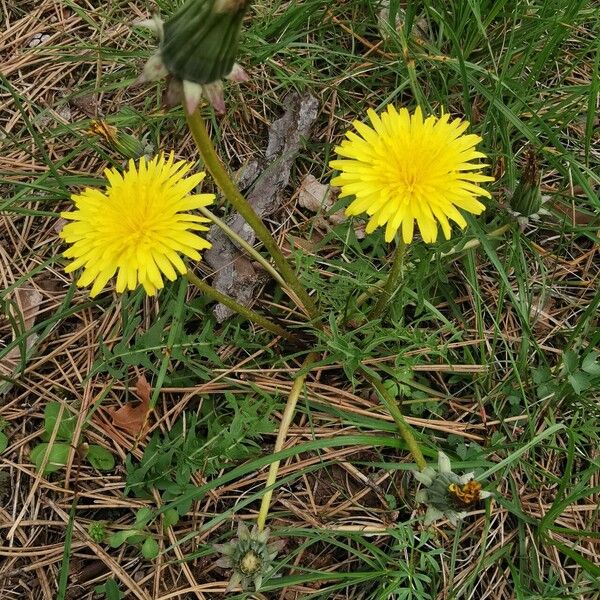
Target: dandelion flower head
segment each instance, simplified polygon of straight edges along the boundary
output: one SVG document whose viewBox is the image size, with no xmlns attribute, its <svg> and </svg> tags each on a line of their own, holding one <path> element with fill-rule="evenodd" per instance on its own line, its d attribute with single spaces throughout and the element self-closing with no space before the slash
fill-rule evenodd
<svg viewBox="0 0 600 600">
<path fill-rule="evenodd" d="M 477 215 L 482 213 L 485 207 L 477 197 L 492 197 L 479 183 L 493 181 L 492 177 L 482 174 L 481 169 L 489 165 L 472 160 L 485 159 L 485 154 L 474 149 L 481 139 L 477 134 L 464 134 L 470 123 L 458 119 L 450 120 L 449 114 L 424 118 L 419 106 L 412 115 L 404 107 L 399 110 L 389 104 L 386 110 L 380 116 L 370 108 L 368 114 L 371 126 L 358 121 L 353 122 L 355 131 L 347 131 L 345 140 L 335 149 L 340 159 L 330 161 L 330 166 L 340 172 L 331 183 L 342 188 L 342 197 L 355 196 L 346 211 L 349 216 L 365 213 L 370 217 L 366 229 L 367 234 L 373 232 L 376 228 L 385 226 L 385 241 L 391 241 L 400 229 L 405 244 L 413 240 L 415 220 L 423 241 L 430 243 L 437 241 L 438 224 L 447 240 L 451 236 L 451 220 L 462 229 L 467 224 L 461 210 Z"/>
<path fill-rule="evenodd" d="M 161 154 L 148 161 L 142 156 L 137 167 L 133 160 L 129 161 L 128 169 L 121 175 L 115 168 L 104 171 L 108 182 L 105 190 L 87 188 L 80 194 L 71 195 L 76 210 L 61 213 L 62 217 L 70 221 L 59 234 L 70 246 L 63 255 L 74 260 L 65 268 L 66 272 L 84 269 L 76 284 L 81 287 L 92 285 L 90 296 L 97 296 L 116 274 L 116 291 L 133 290 L 140 284 L 150 296 L 165 286 L 163 277 L 172 281 L 188 271 L 181 255 L 196 261 L 202 259 L 199 251 L 211 247 L 211 243 L 194 233 L 207 230 L 208 219 L 188 212 L 211 204 L 215 197 L 211 194 L 191 194 L 192 190 L 206 177 L 203 172 L 185 177 L 193 165 L 184 161 L 175 162 L 173 152 L 167 158 Z"/>
</svg>

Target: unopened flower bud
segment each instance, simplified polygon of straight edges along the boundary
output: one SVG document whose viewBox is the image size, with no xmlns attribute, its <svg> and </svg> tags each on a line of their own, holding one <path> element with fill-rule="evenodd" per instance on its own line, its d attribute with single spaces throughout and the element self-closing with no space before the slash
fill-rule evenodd
<svg viewBox="0 0 600 600">
<path fill-rule="evenodd" d="M 540 185 L 541 181 L 541 171 L 538 164 L 538 158 L 534 150 L 530 148 L 525 153 L 525 163 L 519 183 L 510 199 L 510 211 L 517 219 L 521 225 L 525 225 L 530 219 L 538 220 L 541 215 L 547 213 L 542 207 L 546 199 L 542 197 Z"/>
<path fill-rule="evenodd" d="M 90 125 L 89 133 L 96 135 L 102 138 L 106 146 L 122 155 L 125 158 L 131 158 L 135 159 L 154 154 L 153 145 L 147 141 L 146 136 L 141 139 L 122 131 L 102 120 L 93 120 Z"/>
<path fill-rule="evenodd" d="M 106 528 L 104 522 L 96 521 L 92 521 L 88 526 L 88 533 L 91 539 L 96 543 L 100 544 L 105 540 L 106 536 Z"/>
<path fill-rule="evenodd" d="M 242 21 L 251 0 L 188 0 L 171 18 L 164 22 L 158 17 L 142 21 L 138 25 L 151 29 L 160 39 L 160 50 L 147 62 L 141 79 L 147 81 L 159 79 L 169 74 L 175 81 L 183 82 L 183 96 L 187 112 L 193 112 L 199 104 L 202 96 L 206 97 L 218 113 L 223 113 L 225 108 L 221 81 L 226 78 L 236 81 L 246 81 L 247 77 L 241 67 L 235 63 Z"/>
</svg>

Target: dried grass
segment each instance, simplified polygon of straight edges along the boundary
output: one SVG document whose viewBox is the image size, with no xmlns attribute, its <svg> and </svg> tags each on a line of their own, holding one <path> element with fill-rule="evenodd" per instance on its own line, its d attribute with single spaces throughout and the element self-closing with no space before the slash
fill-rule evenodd
<svg viewBox="0 0 600 600">
<path fill-rule="evenodd" d="M 55 401 L 80 410 L 75 445 L 85 416 L 98 407 L 86 438 L 106 447 L 123 460 L 133 441 L 112 427 L 106 409 L 126 402 L 128 384 L 100 375 L 89 378 L 102 339 L 109 347 L 119 341 L 119 305 L 91 306 L 85 292 L 77 291 L 68 304 L 76 308 L 68 318 L 54 324 L 0 407 L 0 414 L 11 426 L 10 446 L 0 459 L 0 473 L 9 473 L 8 489 L 0 489 L 0 598 L 54 600 L 71 502 L 78 497 L 68 598 L 92 599 L 94 588 L 112 574 L 131 598 L 158 600 L 219 597 L 225 592 L 225 574 L 210 557 L 177 563 L 215 535 L 212 529 L 204 530 L 179 547 L 176 542 L 265 485 L 266 469 L 220 487 L 195 504 L 190 514 L 160 537 L 161 550 L 173 544 L 174 551 L 150 564 L 125 549 L 108 551 L 91 540 L 85 529 L 91 520 L 107 519 L 124 525 L 141 502 L 123 495 L 124 470 L 99 477 L 92 468 L 78 463 L 74 452 L 62 479 L 45 478 L 35 472 L 28 455 L 39 434 L 46 402 Z M 28 211 L 56 210 L 61 198 L 44 197 L 43 177 L 51 160 L 65 179 L 101 173 L 107 163 L 101 152 L 81 152 L 85 119 L 113 114 L 119 106 L 145 107 L 147 99 L 144 89 L 101 89 L 90 96 L 89 91 L 105 77 L 119 77 L 120 65 L 94 50 L 99 47 L 125 51 L 138 46 L 127 23 L 144 15 L 130 2 L 108 7 L 125 15 L 121 26 L 102 27 L 103 12 L 91 2 L 80 3 L 80 14 L 58 1 L 20 2 L 17 10 L 2 0 L 4 30 L 0 51 L 3 72 L 18 93 L 21 109 L 5 90 L 0 96 L 0 122 L 8 150 L 0 152 L 1 192 L 6 199 L 20 192 Z M 354 446 L 295 456 L 282 464 L 280 477 L 301 473 L 294 483 L 277 491 L 273 512 L 277 526 L 332 531 L 368 532 L 373 544 L 384 546 L 398 513 L 390 508 L 382 484 L 403 498 L 408 481 L 402 470 L 365 474 L 357 464 L 378 457 L 370 447 Z M 535 238 L 537 277 L 528 282 L 532 288 L 551 291 L 541 296 L 534 320 L 536 341 L 548 354 L 560 354 L 556 335 L 572 328 L 596 292 L 600 270 L 597 245 L 590 247 L 586 239 L 573 239 L 567 256 L 552 254 L 555 239 Z M 0 281 L 4 289 L 20 286 L 25 278 L 42 296 L 37 322 L 49 320 L 62 307 L 70 281 L 59 267 L 45 262 L 60 252 L 56 218 L 34 214 L 0 213 Z M 484 541 L 480 535 L 487 516 L 477 510 L 461 533 L 455 569 L 451 575 L 449 560 L 442 561 L 445 576 L 457 590 L 477 569 L 478 579 L 471 598 L 514 599 L 505 569 L 485 559 L 516 543 L 515 517 L 495 503 Z M 336 366 L 314 369 L 307 382 L 306 401 L 314 404 L 310 423 L 303 417 L 290 429 L 286 448 L 311 440 L 355 435 L 361 431 L 333 417 L 331 409 L 380 420 L 384 429 L 392 420 L 365 388 L 353 393 Z M 451 372 L 485 376 L 487 365 L 427 363 L 428 348 L 415 352 L 438 391 L 434 399 L 450 402 L 449 419 L 408 418 L 410 423 L 443 440 L 449 433 L 482 443 L 501 425 L 517 437 L 529 416 L 525 414 L 500 421 L 485 414 L 478 399 L 457 394 L 447 381 Z M 151 430 L 167 430 L 188 407 L 196 405 L 201 394 L 260 390 L 285 394 L 291 389 L 289 373 L 300 365 L 260 371 L 247 365 L 257 359 L 229 346 L 218 349 L 231 366 L 214 372 L 214 380 L 194 388 L 163 388 Z M 265 67 L 257 67 L 252 84 L 252 102 L 240 100 L 235 118 L 221 124 L 224 155 L 239 165 L 256 154 L 281 92 Z M 534 519 L 543 516 L 555 500 L 556 484 L 541 490 L 531 486 L 525 470 L 514 469 L 512 480 L 503 482 L 498 494 L 517 495 L 523 512 Z M 508 303 L 498 311 L 499 283 L 493 273 L 481 269 L 481 287 L 491 314 L 498 314 L 505 344 L 517 352 L 522 341 L 519 321 Z M 323 571 L 352 569 L 355 558 L 317 545 L 297 554 L 294 564 Z M 598 494 L 569 505 L 555 522 L 566 530 L 582 531 L 596 521 Z M 567 588 L 579 569 L 550 545 L 541 542 L 537 550 L 540 574 L 552 568 Z M 461 344 L 490 345 L 498 330 L 486 319 L 482 337 L 471 291 L 458 300 L 471 327 Z M 551 538 L 577 550 L 591 562 L 598 562 L 598 536 L 574 536 L 554 531 Z M 324 103 L 319 141 L 331 141 L 341 116 L 335 90 Z M 540 449 L 536 460 L 547 481 L 560 481 L 562 465 L 553 449 Z M 180 138 L 173 123 L 164 128 L 162 142 L 187 158 L 195 154 L 189 137 Z M 288 599 L 306 597 L 321 584 L 296 584 L 278 597 Z M 143 327 L 152 322 L 157 307 L 148 300 L 140 311 Z M 13 331 L 7 319 L 0 317 L 0 335 L 7 344 Z M 286 228 L 306 219 L 290 205 Z M 450 550 L 454 541 L 440 528 L 439 545 Z M 36 33 L 51 37 L 32 49 L 27 46 Z M 334 467 L 308 472 L 309 466 L 336 462 Z M 255 505 L 245 510 L 246 519 L 255 517 Z M 578 72 L 577 80 L 590 81 L 588 72 Z M 140 444 L 132 454 L 140 458 L 143 448 Z M 532 532 L 528 543 L 539 544 Z M 599 485 L 597 473 L 589 487 Z M 375 363 L 395 360 L 393 355 Z M 157 108 L 149 120 L 161 115 Z"/>
</svg>

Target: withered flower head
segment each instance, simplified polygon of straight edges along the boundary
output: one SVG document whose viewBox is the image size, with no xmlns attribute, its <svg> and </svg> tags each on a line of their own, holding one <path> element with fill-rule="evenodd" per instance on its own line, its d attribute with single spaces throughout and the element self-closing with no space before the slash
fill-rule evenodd
<svg viewBox="0 0 600 600">
<path fill-rule="evenodd" d="M 225 112 L 222 82 L 224 78 L 236 81 L 247 81 L 247 75 L 235 61 L 242 21 L 251 0 L 189 0 L 165 23 L 157 16 L 137 24 L 152 30 L 160 40 L 159 50 L 147 61 L 140 81 L 151 81 L 171 76 L 167 96 L 168 103 L 175 103 L 183 97 L 188 113 L 194 112 L 204 95 L 218 113 Z"/>
<path fill-rule="evenodd" d="M 428 525 L 441 518 L 446 517 L 454 525 L 467 515 L 466 511 L 478 502 L 493 495 L 490 491 L 483 491 L 480 482 L 474 480 L 473 473 L 458 475 L 452 471 L 450 460 L 446 454 L 440 451 L 438 455 L 438 468 L 437 473 L 433 468 L 429 467 L 419 472 L 413 472 L 416 479 L 427 487 L 416 494 L 417 502 L 428 505 L 424 524 Z"/>
<path fill-rule="evenodd" d="M 224 555 L 215 563 L 219 566 L 233 569 L 232 575 L 227 590 L 230 591 L 239 586 L 246 591 L 252 583 L 257 591 L 262 584 L 263 580 L 271 575 L 271 563 L 284 544 L 282 540 L 268 543 L 270 533 L 268 528 L 259 533 L 257 525 L 250 531 L 244 523 L 240 522 L 238 529 L 238 537 L 229 543 L 213 545 L 213 548 Z"/>
</svg>

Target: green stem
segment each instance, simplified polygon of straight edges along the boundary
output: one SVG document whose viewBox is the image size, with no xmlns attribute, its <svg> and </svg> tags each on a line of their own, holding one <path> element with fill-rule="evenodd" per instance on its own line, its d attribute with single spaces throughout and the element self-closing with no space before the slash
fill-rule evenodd
<svg viewBox="0 0 600 600">
<path fill-rule="evenodd" d="M 194 285 L 205 295 L 218 302 L 226 306 L 237 313 L 267 330 L 294 343 L 301 344 L 300 340 L 294 335 L 253 310 L 237 302 L 230 297 L 220 292 L 195 275 L 192 271 L 188 271 L 185 276 Z"/>
<path fill-rule="evenodd" d="M 362 369 L 365 376 L 377 391 L 382 399 L 385 406 L 393 418 L 403 439 L 406 443 L 419 469 L 423 470 L 427 467 L 427 463 L 418 444 L 410 426 L 406 421 L 399 408 L 395 398 L 391 395 L 382 382 L 377 379 L 364 369 Z"/>
<path fill-rule="evenodd" d="M 306 357 L 302 365 L 301 370 L 307 369 L 295 378 L 282 417 L 273 452 L 276 453 L 282 450 L 291 422 L 292 422 L 298 400 L 308 374 L 308 368 L 313 361 L 317 359 L 317 353 L 312 352 Z M 275 484 L 277 477 L 280 464 L 280 461 L 274 461 L 270 466 L 265 486 L 267 490 L 262 498 L 258 517 L 257 518 L 257 526 L 260 532 L 264 530 L 273 492 L 273 489 L 267 489 Z"/>
<path fill-rule="evenodd" d="M 403 240 L 399 237 L 397 244 L 392 265 L 385 284 L 377 302 L 370 316 L 372 319 L 380 317 L 383 313 L 394 291 L 398 286 L 402 279 L 402 273 L 404 262 L 406 246 Z"/>
<path fill-rule="evenodd" d="M 278 246 L 276 241 L 252 207 L 239 191 L 227 172 L 214 147 L 203 120 L 198 110 L 190 115 L 184 107 L 187 123 L 207 169 L 228 200 L 247 222 L 267 249 L 281 275 L 302 303 L 310 319 L 314 319 L 318 314 L 317 308 L 314 302 L 300 282 L 296 274 Z"/>
<path fill-rule="evenodd" d="M 232 240 L 260 263 L 265 270 L 283 287 L 286 287 L 286 283 L 276 270 L 271 265 L 256 249 L 239 235 L 222 220 L 205 207 L 200 207 L 198 210 L 206 217 L 212 221 Z"/>
<path fill-rule="evenodd" d="M 386 278 L 377 282 L 366 291 L 359 295 L 356 301 L 355 305 L 357 308 L 361 306 L 372 296 L 385 286 L 387 282 Z M 471 239 L 462 246 L 455 246 L 447 252 L 441 253 L 440 257 L 443 258 L 451 256 L 465 250 L 476 248 L 481 245 L 481 241 L 478 239 Z M 488 233 L 486 237 L 490 238 L 499 237 L 507 231 L 511 225 L 506 224 Z M 434 254 L 429 261 L 433 262 L 437 258 Z"/>
</svg>

